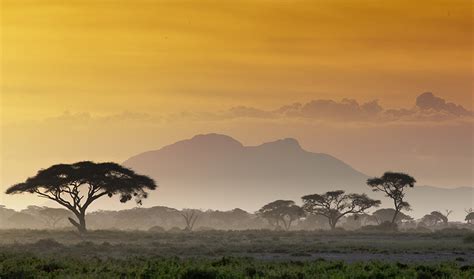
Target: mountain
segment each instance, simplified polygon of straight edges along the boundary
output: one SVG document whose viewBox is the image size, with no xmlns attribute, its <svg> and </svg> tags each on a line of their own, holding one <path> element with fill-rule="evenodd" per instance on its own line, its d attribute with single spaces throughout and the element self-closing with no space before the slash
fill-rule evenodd
<svg viewBox="0 0 474 279">
<path fill-rule="evenodd" d="M 155 178 L 159 185 L 158 190 L 151 194 L 145 205 L 163 205 L 181 208 L 223 209 L 242 208 L 249 210 L 256 210 L 266 203 L 278 199 L 292 199 L 299 202 L 302 195 L 314 193 L 320 193 L 331 190 L 342 189 L 348 192 L 366 193 L 375 198 L 383 199 L 383 195 L 371 192 L 365 183 L 368 177 L 342 161 L 327 154 L 309 152 L 302 149 L 297 140 L 288 138 L 266 143 L 256 146 L 245 146 L 231 137 L 217 134 L 200 135 L 166 146 L 158 150 L 146 152 L 132 157 L 122 164 L 138 172 Z M 419 208 L 416 215 L 423 215 L 429 210 L 450 208 L 454 210 L 453 205 L 440 206 L 441 202 L 449 197 L 449 202 L 466 207 L 472 207 L 472 188 L 444 189 L 437 188 L 417 187 L 408 194 L 414 209 Z M 391 206 L 386 200 L 385 206 Z"/>
<path fill-rule="evenodd" d="M 258 146 L 244 146 L 233 138 L 227 136 L 214 134 L 196 136 L 191 139 L 178 142 L 156 151 L 146 152 L 133 157 L 123 163 L 124 165 L 144 174 L 150 175 L 157 180 L 160 186 L 156 194 L 156 198 L 160 203 L 180 207 L 213 208 L 229 208 L 239 207 L 256 209 L 265 203 L 280 198 L 289 198 L 298 199 L 304 194 L 338 188 L 342 188 L 353 191 L 360 191 L 364 188 L 365 175 L 355 170 L 343 162 L 326 154 L 313 153 L 303 150 L 295 139 L 284 139 L 262 144 Z"/>
</svg>

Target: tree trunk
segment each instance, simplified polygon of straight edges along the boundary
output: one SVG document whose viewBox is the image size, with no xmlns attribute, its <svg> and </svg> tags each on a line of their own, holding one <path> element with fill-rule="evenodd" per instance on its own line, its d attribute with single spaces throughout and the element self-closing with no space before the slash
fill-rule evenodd
<svg viewBox="0 0 474 279">
<path fill-rule="evenodd" d="M 76 216 L 78 220 L 78 221 L 75 220 L 71 218 L 68 218 L 72 225 L 74 225 L 78 230 L 80 234 L 84 234 L 87 233 L 87 229 L 86 225 L 85 214 L 78 214 Z"/>
<path fill-rule="evenodd" d="M 395 210 L 395 212 L 392 219 L 391 224 L 395 224 L 395 222 L 399 212 L 401 211 L 396 207 Z"/>
<path fill-rule="evenodd" d="M 290 220 L 287 221 L 283 219 L 282 220 L 284 228 L 285 231 L 289 231 L 289 230 L 291 226 L 292 221 Z"/>
</svg>

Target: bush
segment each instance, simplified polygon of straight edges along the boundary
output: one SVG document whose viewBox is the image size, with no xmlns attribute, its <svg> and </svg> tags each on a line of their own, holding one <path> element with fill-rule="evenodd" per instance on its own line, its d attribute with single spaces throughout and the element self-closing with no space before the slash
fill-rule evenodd
<svg viewBox="0 0 474 279">
<path fill-rule="evenodd" d="M 182 229 L 178 227 L 173 227 L 169 229 L 168 232 L 174 233 L 183 232 L 183 229 Z"/>
<path fill-rule="evenodd" d="M 372 225 L 364 226 L 360 229 L 361 231 L 376 232 L 391 232 L 398 231 L 398 226 L 397 224 L 393 224 L 390 222 L 386 221 L 378 225 Z"/>
<path fill-rule="evenodd" d="M 185 271 L 181 278 L 184 279 L 210 279 L 217 278 L 218 276 L 217 272 L 215 270 L 211 270 L 200 268 L 192 268 Z"/>
<path fill-rule="evenodd" d="M 148 231 L 150 232 L 157 233 L 165 232 L 166 231 L 163 227 L 159 226 L 154 226 L 150 228 L 149 229 Z"/>
</svg>

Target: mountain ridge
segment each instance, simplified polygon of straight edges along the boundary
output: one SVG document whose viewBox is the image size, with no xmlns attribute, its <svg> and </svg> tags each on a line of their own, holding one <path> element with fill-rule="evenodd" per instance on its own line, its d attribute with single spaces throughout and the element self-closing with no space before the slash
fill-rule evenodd
<svg viewBox="0 0 474 279">
<path fill-rule="evenodd" d="M 343 161 L 328 154 L 305 151 L 295 138 L 284 138 L 254 146 L 245 146 L 230 136 L 212 133 L 197 135 L 189 139 L 179 141 L 156 150 L 144 152 L 131 157 L 122 164 L 156 179 L 160 186 L 156 192 L 150 195 L 150 203 L 183 208 L 187 207 L 223 209 L 238 208 L 257 209 L 268 202 L 278 199 L 292 199 L 299 202 L 301 195 L 324 192 L 341 188 L 347 192 L 365 193 L 384 202 L 384 206 L 392 206 L 382 194 L 372 192 L 365 183 L 369 176 L 355 169 Z M 471 207 L 472 188 L 466 187 L 450 189 L 428 186 L 417 186 L 408 192 L 408 199 L 419 216 L 425 214 L 430 210 L 443 210 L 435 208 L 443 201 L 447 201 L 446 207 L 454 207 L 455 203 L 448 200 L 461 201 L 465 208 Z M 432 192 L 433 203 L 425 203 Z M 453 195 L 449 200 L 444 197 Z"/>
</svg>

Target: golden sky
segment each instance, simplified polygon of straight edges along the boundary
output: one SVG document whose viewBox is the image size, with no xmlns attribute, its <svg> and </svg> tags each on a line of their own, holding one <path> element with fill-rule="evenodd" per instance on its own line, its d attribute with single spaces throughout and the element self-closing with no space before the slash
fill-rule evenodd
<svg viewBox="0 0 474 279">
<path fill-rule="evenodd" d="M 315 98 L 339 99 L 349 97 L 362 100 L 381 99 L 388 105 L 400 106 L 408 103 L 418 92 L 433 91 L 448 95 L 453 101 L 472 106 L 472 10 L 471 1 L 274 1 L 159 1 L 137 0 L 133 1 L 75 0 L 2 0 L 3 81 L 2 90 L 5 120 L 51 116 L 67 110 L 103 113 L 128 110 L 171 111 L 239 105 L 262 106 L 266 107 Z"/>
<path fill-rule="evenodd" d="M 232 1 L 70 0 L 1 0 L 1 90 L 2 183 L 12 183 L 51 163 L 86 158 L 121 161 L 138 152 L 157 148 L 196 133 L 213 132 L 227 133 L 245 143 L 255 144 L 278 137 L 297 137 L 309 150 L 330 152 L 367 173 L 375 173 L 391 166 L 385 159 L 373 157 L 362 161 L 359 155 L 342 140 L 349 137 L 354 144 L 361 139 L 369 151 L 375 137 L 382 129 L 386 140 L 390 142 L 390 127 L 380 123 L 348 128 L 328 121 L 295 125 L 291 120 L 271 120 L 271 125 L 261 119 L 231 120 L 214 124 L 215 118 L 228 116 L 219 112 L 238 106 L 272 110 L 297 102 L 306 103 L 312 100 L 350 98 L 362 103 L 377 99 L 384 108 L 412 108 L 418 95 L 428 90 L 471 111 L 474 103 L 472 93 L 472 1 L 445 0 L 413 1 L 351 1 L 347 0 L 305 1 Z M 461 174 L 454 172 L 453 177 L 464 177 L 454 184 L 469 184 L 469 170 L 472 166 L 472 152 L 464 152 L 472 138 L 472 123 L 450 123 L 441 127 L 425 126 L 426 137 L 416 134 L 413 123 L 402 128 L 411 133 L 408 151 L 394 159 L 393 167 L 402 167 L 409 160 L 408 171 L 419 172 L 426 183 L 447 185 L 448 178 L 430 177 L 429 170 L 444 169 L 448 163 L 461 162 Z M 461 144 L 461 150 L 450 157 L 438 150 L 440 146 Z M 428 136 L 446 139 L 432 144 L 424 145 Z M 379 148 L 392 153 L 388 144 Z M 425 169 L 416 167 L 424 163 Z"/>
</svg>

